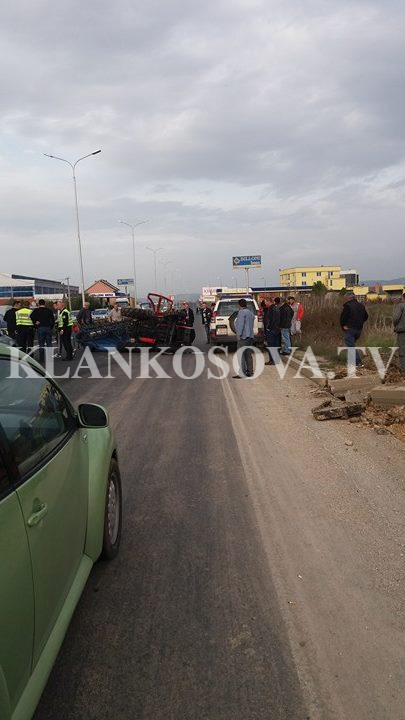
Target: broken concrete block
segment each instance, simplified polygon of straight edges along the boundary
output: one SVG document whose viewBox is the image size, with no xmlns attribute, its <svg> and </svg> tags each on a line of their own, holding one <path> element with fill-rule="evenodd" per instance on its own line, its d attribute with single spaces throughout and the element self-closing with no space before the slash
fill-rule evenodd
<svg viewBox="0 0 405 720">
<path fill-rule="evenodd" d="M 343 419 L 348 417 L 347 410 L 344 406 L 336 406 L 334 407 L 316 408 L 312 410 L 315 419 L 320 421 L 334 419 Z"/>
<path fill-rule="evenodd" d="M 329 386 L 330 390 L 336 397 L 343 398 L 345 397 L 345 393 L 349 391 L 355 392 L 360 391 L 368 391 L 382 383 L 380 376 L 376 373 L 371 375 L 366 375 L 354 378 L 348 378 L 333 380 L 331 380 Z"/>
<path fill-rule="evenodd" d="M 396 405 L 400 406 L 405 405 L 405 385 L 398 386 L 394 385 L 384 385 L 380 387 L 375 387 L 370 390 L 369 396 L 374 405 L 382 407 L 392 407 Z"/>
<path fill-rule="evenodd" d="M 351 389 L 346 391 L 344 395 L 345 401 L 350 402 L 361 402 L 365 401 L 365 400 L 369 391 L 367 387 L 362 389 Z"/>
<path fill-rule="evenodd" d="M 348 416 L 349 417 L 357 416 L 361 414 L 364 410 L 366 406 L 364 402 L 358 401 L 356 402 L 349 402 L 345 403 L 345 406 L 347 410 Z"/>
<path fill-rule="evenodd" d="M 312 412 L 316 420 L 345 419 L 360 415 L 365 408 L 365 403 L 360 402 L 343 403 L 339 405 L 332 405 L 331 401 L 326 401 L 313 409 Z"/>
</svg>

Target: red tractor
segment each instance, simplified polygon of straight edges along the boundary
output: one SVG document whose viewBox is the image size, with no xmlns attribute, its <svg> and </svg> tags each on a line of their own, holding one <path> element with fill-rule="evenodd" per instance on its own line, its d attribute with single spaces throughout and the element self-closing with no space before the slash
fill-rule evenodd
<svg viewBox="0 0 405 720">
<path fill-rule="evenodd" d="M 164 347 L 170 348 L 173 353 L 182 346 L 190 346 L 195 339 L 195 331 L 186 324 L 186 314 L 184 310 L 173 310 L 173 299 L 156 293 L 148 293 L 148 300 L 151 310 L 133 309 L 127 309 L 122 312 L 127 326 L 129 342 L 121 342 L 117 349 L 122 350 L 126 347 L 152 347 L 156 349 Z"/>
</svg>

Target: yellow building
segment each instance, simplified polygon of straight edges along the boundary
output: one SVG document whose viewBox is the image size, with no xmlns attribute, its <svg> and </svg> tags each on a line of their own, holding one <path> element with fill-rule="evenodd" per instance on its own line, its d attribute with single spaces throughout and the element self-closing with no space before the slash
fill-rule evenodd
<svg viewBox="0 0 405 720">
<path fill-rule="evenodd" d="M 347 289 L 354 294 L 359 301 L 364 301 L 366 300 L 369 293 L 370 289 L 368 286 L 354 286 L 356 287 L 351 287 Z"/>
<path fill-rule="evenodd" d="M 381 287 L 382 292 L 386 294 L 386 296 L 392 299 L 399 299 L 405 292 L 405 285 L 401 284 L 383 284 Z"/>
<path fill-rule="evenodd" d="M 280 284 L 285 287 L 289 287 L 293 288 L 304 287 L 312 288 L 314 283 L 321 282 L 330 290 L 334 290 L 338 291 L 346 287 L 346 282 L 345 277 L 341 275 L 342 270 L 340 266 L 325 266 L 315 266 L 287 268 L 280 270 Z"/>
</svg>

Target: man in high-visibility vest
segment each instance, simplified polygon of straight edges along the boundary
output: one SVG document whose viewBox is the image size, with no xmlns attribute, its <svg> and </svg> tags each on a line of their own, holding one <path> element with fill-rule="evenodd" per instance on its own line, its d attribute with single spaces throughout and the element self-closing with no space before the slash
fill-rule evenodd
<svg viewBox="0 0 405 720">
<path fill-rule="evenodd" d="M 21 306 L 16 312 L 16 338 L 20 349 L 25 353 L 32 348 L 33 344 L 34 328 L 31 318 L 31 311 L 28 301 L 22 301 Z"/>
<path fill-rule="evenodd" d="M 66 355 L 65 360 L 73 360 L 73 350 L 71 340 L 72 329 L 74 322 L 71 314 L 64 301 L 60 301 L 59 305 L 58 326 L 58 330 L 61 341 L 61 345 L 65 348 Z"/>
</svg>

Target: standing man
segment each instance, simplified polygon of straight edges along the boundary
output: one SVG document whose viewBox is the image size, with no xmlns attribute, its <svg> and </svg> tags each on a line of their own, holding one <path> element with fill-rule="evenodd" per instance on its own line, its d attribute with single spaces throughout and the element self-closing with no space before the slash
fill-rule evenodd
<svg viewBox="0 0 405 720">
<path fill-rule="evenodd" d="M 85 302 L 82 308 L 79 312 L 77 316 L 77 322 L 81 327 L 92 324 L 92 316 L 90 308 L 90 304 L 89 302 Z"/>
<path fill-rule="evenodd" d="M 122 320 L 122 317 L 121 308 L 118 304 L 114 304 L 112 308 L 109 316 L 109 320 L 112 322 L 118 322 Z"/>
<path fill-rule="evenodd" d="M 254 345 L 254 314 L 248 309 L 246 299 L 239 299 L 239 310 L 235 322 L 235 328 L 237 336 L 237 345 L 238 349 L 245 348 L 242 353 L 240 372 L 243 373 L 233 376 L 233 379 L 240 379 L 246 377 L 251 377 L 253 374 L 253 352 L 250 346 Z"/>
<path fill-rule="evenodd" d="M 39 354 L 40 362 L 44 362 L 45 353 L 44 352 L 44 347 L 52 347 L 52 331 L 55 323 L 54 314 L 50 308 L 46 307 L 44 299 L 39 299 L 39 306 L 32 311 L 31 316 L 32 323 L 37 330 L 39 348 Z"/>
<path fill-rule="evenodd" d="M 272 298 L 266 299 L 266 308 L 264 312 L 264 324 L 266 344 L 269 354 L 269 359 L 266 363 L 266 365 L 274 365 L 275 363 L 270 351 L 270 348 L 280 348 L 280 309 L 279 304 L 281 299 L 277 297 L 273 300 Z"/>
<path fill-rule="evenodd" d="M 193 327 L 194 323 L 194 315 L 193 311 L 190 307 L 190 306 L 188 302 L 184 302 L 183 304 L 183 308 L 186 314 L 185 317 L 185 324 L 189 327 Z"/>
<path fill-rule="evenodd" d="M 211 308 L 208 307 L 206 303 L 204 303 L 201 313 L 202 322 L 204 326 L 206 333 L 207 339 L 207 343 L 210 343 L 210 325 L 212 313 Z"/>
<path fill-rule="evenodd" d="M 68 360 L 73 360 L 73 351 L 71 339 L 72 329 L 74 322 L 71 314 L 64 301 L 59 302 L 58 329 L 61 341 L 61 345 L 65 348 L 66 357 L 63 359 Z"/>
<path fill-rule="evenodd" d="M 15 340 L 16 338 L 16 312 L 20 309 L 21 305 L 20 301 L 15 300 L 12 304 L 12 307 L 7 310 L 4 316 L 4 320 L 7 324 L 7 332 L 10 337 Z"/>
<path fill-rule="evenodd" d="M 302 321 L 304 314 L 304 309 L 303 305 L 292 296 L 291 295 L 288 299 L 294 312 L 291 328 L 291 336 L 298 335 L 299 341 L 301 338 L 301 327 Z"/>
<path fill-rule="evenodd" d="M 340 322 L 344 335 L 345 344 L 347 348 L 355 348 L 356 342 L 360 337 L 364 324 L 368 318 L 368 314 L 363 304 L 357 301 L 354 293 L 347 293 L 345 296 L 345 301 L 340 318 Z M 362 359 L 357 349 L 355 354 L 357 366 L 362 366 Z"/>
<path fill-rule="evenodd" d="M 17 310 L 16 315 L 16 338 L 18 345 L 22 352 L 27 353 L 32 347 L 33 343 L 34 327 L 31 318 L 31 311 L 29 307 L 29 301 L 22 301 L 20 309 Z"/>
<path fill-rule="evenodd" d="M 280 309 L 280 322 L 281 342 L 282 348 L 280 354 L 283 355 L 291 355 L 291 327 L 294 314 L 294 311 L 290 304 L 292 304 L 290 299 L 285 299 Z"/>
<path fill-rule="evenodd" d="M 394 310 L 393 317 L 394 330 L 397 335 L 397 340 L 399 351 L 400 369 L 401 373 L 405 374 L 405 292 L 400 301 Z"/>
</svg>

